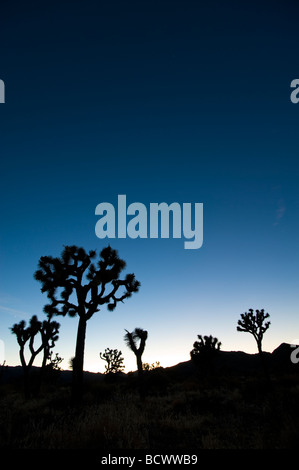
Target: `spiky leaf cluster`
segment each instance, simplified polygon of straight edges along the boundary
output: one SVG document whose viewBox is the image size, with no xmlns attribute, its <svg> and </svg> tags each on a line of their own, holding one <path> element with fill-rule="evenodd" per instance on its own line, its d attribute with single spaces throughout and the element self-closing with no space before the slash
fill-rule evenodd
<svg viewBox="0 0 299 470">
<path fill-rule="evenodd" d="M 106 348 L 104 353 L 100 352 L 100 358 L 105 361 L 106 361 L 105 370 L 105 374 L 118 373 L 123 371 L 124 367 L 123 363 L 124 359 L 122 356 L 122 351 L 115 349 Z"/>
<path fill-rule="evenodd" d="M 142 329 L 143 328 L 134 328 L 136 329 L 132 332 L 127 331 L 129 330 L 124 330 L 126 331 L 126 335 L 124 337 L 125 342 L 128 347 L 133 351 L 136 356 L 139 355 L 141 356 L 143 353 L 145 348 L 145 344 L 148 336 L 148 332 L 147 331 Z M 138 345 L 139 342 L 139 347 Z"/>
<path fill-rule="evenodd" d="M 48 356 L 49 362 L 47 365 L 47 368 L 48 370 L 59 371 L 61 370 L 60 365 L 63 360 L 58 354 L 57 352 L 53 358 L 53 351 L 51 351 Z"/>
<path fill-rule="evenodd" d="M 220 350 L 221 346 L 221 342 L 219 342 L 217 338 L 212 336 L 212 335 L 207 336 L 197 335 L 199 341 L 195 341 L 193 345 L 193 348 L 190 354 L 192 360 L 204 359 L 210 357 L 212 357 L 216 352 Z"/>
<path fill-rule="evenodd" d="M 39 268 L 35 273 L 34 278 L 42 283 L 41 291 L 46 293 L 51 302 L 45 306 L 44 311 L 49 315 L 57 315 L 84 316 L 88 320 L 102 305 L 107 304 L 108 310 L 113 311 L 118 303 L 131 296 L 133 292 L 137 292 L 140 284 L 135 278 L 135 274 L 127 274 L 123 280 L 119 279 L 120 274 L 127 264 L 119 258 L 117 251 L 108 246 L 100 252 L 100 258 L 96 263 L 92 262 L 96 257 L 96 251 L 92 250 L 87 253 L 84 249 L 76 246 L 65 246 L 60 258 L 55 258 L 48 256 L 40 257 Z"/>
<path fill-rule="evenodd" d="M 29 322 L 29 326 L 26 328 L 26 322 L 23 320 L 16 324 L 15 323 L 11 329 L 11 332 L 16 335 L 18 343 L 20 347 L 24 347 L 28 340 L 30 340 L 30 348 L 31 352 L 35 352 L 33 344 L 34 344 L 34 339 L 37 334 L 41 329 L 42 323 L 38 320 L 36 315 L 33 315 Z"/>
<path fill-rule="evenodd" d="M 161 362 L 157 361 L 156 362 L 151 364 L 149 363 L 143 363 L 143 370 L 146 371 L 150 371 L 160 368 L 160 363 Z"/>
<path fill-rule="evenodd" d="M 57 340 L 58 342 L 59 336 L 58 336 L 60 325 L 58 322 L 54 321 L 50 321 L 50 319 L 44 321 L 43 322 L 40 329 L 41 334 L 43 343 L 48 346 L 49 349 L 55 348 L 54 347 Z"/>
</svg>

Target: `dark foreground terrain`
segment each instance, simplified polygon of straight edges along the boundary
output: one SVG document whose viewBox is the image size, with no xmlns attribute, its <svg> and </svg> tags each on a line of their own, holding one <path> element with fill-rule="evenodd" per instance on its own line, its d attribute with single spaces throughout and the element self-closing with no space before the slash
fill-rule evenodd
<svg viewBox="0 0 299 470">
<path fill-rule="evenodd" d="M 66 371 L 51 377 L 43 385 L 37 396 L 25 401 L 22 392 L 22 369 L 8 367 L 3 373 L 0 388 L 0 448 L 5 449 L 97 449 L 105 452 L 111 449 L 151 449 L 167 451 L 187 449 L 296 449 L 299 440 L 299 365 L 290 362 L 290 346 L 283 344 L 272 353 L 265 353 L 268 376 L 261 370 L 258 356 L 237 352 L 221 352 L 210 370 L 201 371 L 190 362 L 182 363 L 170 368 L 159 368 L 145 373 L 146 399 L 141 402 L 138 392 L 136 375 L 131 373 L 108 378 L 100 374 L 86 374 L 84 399 L 81 407 L 71 407 L 70 372 Z"/>
</svg>

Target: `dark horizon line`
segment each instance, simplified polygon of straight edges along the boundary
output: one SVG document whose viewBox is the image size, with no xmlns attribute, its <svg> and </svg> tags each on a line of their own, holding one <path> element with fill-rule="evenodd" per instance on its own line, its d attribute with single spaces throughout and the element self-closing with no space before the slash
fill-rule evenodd
<svg viewBox="0 0 299 470">
<path fill-rule="evenodd" d="M 259 352 L 251 353 L 246 352 L 241 350 L 232 350 L 228 351 L 219 349 L 219 353 L 236 353 L 243 354 L 249 356 L 259 356 Z M 285 345 L 291 347 L 291 346 L 295 347 L 299 347 L 299 345 L 294 345 L 291 343 L 282 342 L 275 348 L 271 351 L 262 351 L 263 353 L 272 355 L 276 350 Z M 159 365 L 157 368 L 168 369 L 183 364 L 187 363 L 192 362 L 191 358 L 187 360 L 179 362 L 173 365 L 164 367 Z M 97 372 L 83 369 L 83 371 L 92 374 L 98 374 L 105 375 L 105 372 Z M 14 366 L 12 365 L 6 364 L 6 361 L 4 361 L 4 367 L 9 367 L 14 368 L 18 367 L 22 368 L 22 365 L 20 364 Z M 119 373 L 126 375 L 130 373 L 134 373 L 137 372 L 137 368 L 136 370 L 132 370 L 128 372 L 120 371 Z M 60 372 L 73 372 L 73 369 L 60 369 Z M 33 365 L 32 368 L 35 369 L 39 369 L 42 367 Z"/>
</svg>

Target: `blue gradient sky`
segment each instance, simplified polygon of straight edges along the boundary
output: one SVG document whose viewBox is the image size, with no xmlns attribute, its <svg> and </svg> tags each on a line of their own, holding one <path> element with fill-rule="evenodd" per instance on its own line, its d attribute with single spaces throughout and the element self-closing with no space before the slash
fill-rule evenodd
<svg viewBox="0 0 299 470">
<path fill-rule="evenodd" d="M 59 256 L 65 244 L 74 244 L 99 251 L 109 243 L 95 236 L 95 207 L 101 202 L 117 203 L 117 194 L 126 194 L 128 202 L 180 202 L 202 202 L 204 206 L 204 244 L 199 250 L 183 250 L 183 240 L 110 240 L 111 245 L 127 263 L 126 272 L 134 272 L 142 284 L 140 292 L 110 313 L 105 309 L 90 320 L 87 328 L 85 369 L 103 371 L 104 364 L 98 353 L 108 347 L 122 349 L 127 372 L 136 368 L 134 356 L 123 343 L 124 329 L 132 330 L 137 326 L 148 330 L 149 335 L 143 361 L 172 365 L 187 359 L 198 334 L 212 334 L 222 342 L 222 349 L 256 352 L 256 344 L 250 335 L 236 331 L 238 317 L 250 308 L 263 308 L 271 314 L 271 326 L 264 339 L 264 349 L 271 351 L 281 343 L 299 338 L 298 292 L 299 192 L 298 188 L 299 106 L 290 102 L 290 82 L 299 76 L 298 49 L 298 6 L 292 1 L 251 2 L 217 1 L 206 2 L 180 1 L 53 2 L 46 6 L 38 2 L 10 2 L 2 8 L 0 34 L 0 77 L 6 84 L 6 103 L 0 106 L 1 206 L 0 253 L 0 337 L 5 342 L 5 359 L 11 366 L 19 363 L 17 342 L 9 330 L 12 324 L 35 314 L 44 319 L 42 309 L 47 300 L 33 276 L 41 255 Z M 78 319 L 58 317 L 61 324 L 60 338 L 55 349 L 64 359 L 64 368 L 74 353 Z"/>
</svg>

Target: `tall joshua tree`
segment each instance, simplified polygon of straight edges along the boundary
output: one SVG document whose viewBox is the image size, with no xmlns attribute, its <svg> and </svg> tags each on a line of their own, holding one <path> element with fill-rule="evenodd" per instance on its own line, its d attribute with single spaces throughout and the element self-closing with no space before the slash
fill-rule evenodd
<svg viewBox="0 0 299 470">
<path fill-rule="evenodd" d="M 96 258 L 96 251 L 92 250 L 87 253 L 84 249 L 76 246 L 65 246 L 60 257 L 42 256 L 39 261 L 39 268 L 35 273 L 35 279 L 41 282 L 42 286 L 41 291 L 46 293 L 51 302 L 46 305 L 44 310 L 47 314 L 64 316 L 68 314 L 72 317 L 79 316 L 75 354 L 73 362 L 73 397 L 77 402 L 82 398 L 84 354 L 87 321 L 106 304 L 109 311 L 113 311 L 119 302 L 123 301 L 139 289 L 140 284 L 135 278 L 135 274 L 127 274 L 124 279 L 119 279 L 120 274 L 127 264 L 119 258 L 117 251 L 108 246 L 101 251 L 99 259 L 96 265 L 91 261 Z"/>
<path fill-rule="evenodd" d="M 252 334 L 256 340 L 259 354 L 262 355 L 262 342 L 264 334 L 270 326 L 270 321 L 264 321 L 270 317 L 269 313 L 265 313 L 264 309 L 258 310 L 255 311 L 255 315 L 253 309 L 249 309 L 249 311 L 242 314 L 240 319 L 238 321 L 237 331 L 244 332 L 248 332 Z"/>
<path fill-rule="evenodd" d="M 139 381 L 139 385 L 141 398 L 144 398 L 143 374 L 142 355 L 144 351 L 146 342 L 148 335 L 147 331 L 140 328 L 134 328 L 136 329 L 132 332 L 127 331 L 129 330 L 125 330 L 126 332 L 124 339 L 127 345 L 134 353 L 136 357 L 138 373 Z"/>
</svg>

